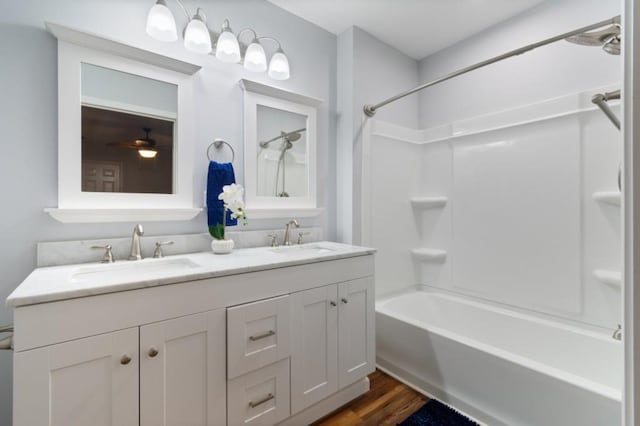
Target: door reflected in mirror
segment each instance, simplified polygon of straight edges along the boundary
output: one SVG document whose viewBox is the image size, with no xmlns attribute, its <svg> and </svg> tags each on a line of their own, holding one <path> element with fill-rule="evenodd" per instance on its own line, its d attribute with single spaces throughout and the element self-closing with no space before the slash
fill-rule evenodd
<svg viewBox="0 0 640 426">
<path fill-rule="evenodd" d="M 309 192 L 308 176 L 309 174 L 308 159 L 307 116 L 258 104 L 257 109 L 257 177 L 257 195 L 267 197 L 306 197 Z"/>
<path fill-rule="evenodd" d="M 172 84 L 89 64 L 82 63 L 81 69 L 82 95 L 81 121 L 82 147 L 81 157 L 82 181 L 81 188 L 83 192 L 149 193 L 174 194 L 174 140 L 177 112 L 177 86 Z"/>
</svg>

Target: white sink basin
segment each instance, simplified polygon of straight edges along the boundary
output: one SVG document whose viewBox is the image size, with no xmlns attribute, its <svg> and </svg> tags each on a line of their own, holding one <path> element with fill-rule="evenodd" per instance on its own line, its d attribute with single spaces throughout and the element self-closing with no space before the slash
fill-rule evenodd
<svg viewBox="0 0 640 426">
<path fill-rule="evenodd" d="M 122 261 L 110 264 L 80 267 L 74 271 L 71 277 L 71 282 L 100 282 L 121 280 L 125 277 L 127 281 L 133 281 L 150 277 L 154 277 L 182 272 L 201 266 L 186 258 L 171 258 L 169 259 L 151 259 L 139 261 Z"/>
<path fill-rule="evenodd" d="M 303 254 L 307 255 L 314 254 L 322 254 L 334 252 L 336 251 L 336 249 L 327 245 L 311 243 L 311 244 L 294 245 L 288 246 L 275 247 L 270 249 L 272 252 L 284 254 Z"/>
</svg>

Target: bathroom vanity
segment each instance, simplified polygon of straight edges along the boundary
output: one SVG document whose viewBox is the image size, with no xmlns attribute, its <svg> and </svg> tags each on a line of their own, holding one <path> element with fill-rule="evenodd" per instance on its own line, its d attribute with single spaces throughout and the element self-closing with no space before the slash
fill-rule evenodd
<svg viewBox="0 0 640 426">
<path fill-rule="evenodd" d="M 105 265 L 87 264 L 37 268 L 6 301 L 15 308 L 14 367 L 14 425 L 171 425 L 308 424 L 369 390 L 368 374 L 374 371 L 374 250 L 326 242 L 287 247 L 239 249 L 227 256 L 199 253 Z"/>
</svg>

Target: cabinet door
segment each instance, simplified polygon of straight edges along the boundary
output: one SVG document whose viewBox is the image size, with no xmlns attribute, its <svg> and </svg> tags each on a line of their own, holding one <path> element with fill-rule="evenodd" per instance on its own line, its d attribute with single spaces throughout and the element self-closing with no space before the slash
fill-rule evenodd
<svg viewBox="0 0 640 426">
<path fill-rule="evenodd" d="M 226 425 L 225 333 L 225 310 L 221 309 L 142 326 L 140 330 L 140 424 L 143 426 Z"/>
<path fill-rule="evenodd" d="M 138 424 L 138 327 L 90 337 L 14 354 L 14 426 L 48 425 L 53 426 L 132 426 Z"/>
<path fill-rule="evenodd" d="M 338 388 L 338 326 L 337 285 L 326 286 L 296 293 L 291 296 L 293 319 L 291 370 L 292 381 L 291 410 L 294 414 L 336 392 Z"/>
<path fill-rule="evenodd" d="M 339 314 L 339 387 L 342 388 L 373 372 L 375 367 L 374 291 L 373 277 L 368 277 L 338 284 Z"/>
</svg>

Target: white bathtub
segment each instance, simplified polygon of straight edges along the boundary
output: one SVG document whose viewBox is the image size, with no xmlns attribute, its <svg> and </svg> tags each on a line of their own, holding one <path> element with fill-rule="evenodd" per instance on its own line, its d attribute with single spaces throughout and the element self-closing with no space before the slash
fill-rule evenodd
<svg viewBox="0 0 640 426">
<path fill-rule="evenodd" d="M 380 368 L 477 419 L 491 425 L 573 426 L 579 425 L 618 426 L 621 422 L 622 344 L 606 335 L 445 294 L 416 290 L 376 303 L 377 362 Z"/>
</svg>

